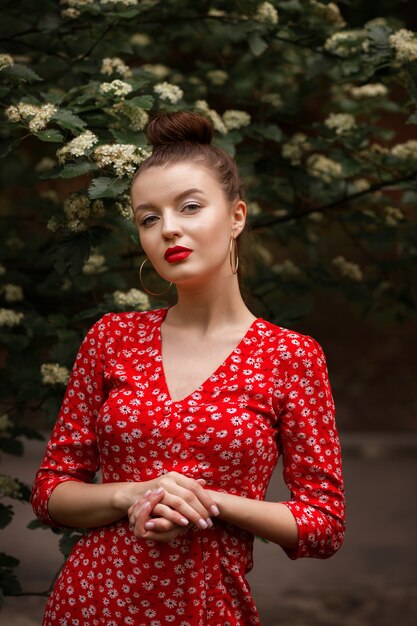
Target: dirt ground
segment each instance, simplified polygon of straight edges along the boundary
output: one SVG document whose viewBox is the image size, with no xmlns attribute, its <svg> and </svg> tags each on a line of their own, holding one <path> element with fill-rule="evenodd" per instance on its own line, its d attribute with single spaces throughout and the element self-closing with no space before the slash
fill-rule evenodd
<svg viewBox="0 0 417 626">
<path fill-rule="evenodd" d="M 417 524 L 417 504 L 415 483 L 417 474 L 417 436 L 385 433 L 381 435 L 353 434 L 341 435 L 344 454 L 344 471 L 347 499 L 347 531 L 344 545 L 336 555 L 327 560 L 303 559 L 292 562 L 277 545 L 255 540 L 255 567 L 248 577 L 263 626 L 391 626 L 396 623 L 406 626 L 414 626 L 417 622 L 417 542 L 414 537 Z M 49 530 L 28 531 L 25 526 L 33 517 L 30 507 L 23 504 L 16 508 L 16 521 L 3 532 L 3 550 L 20 558 L 19 577 L 25 591 L 38 592 L 47 589 L 53 576 L 61 564 L 56 538 Z M 0 619 L 0 624 L 18 626 L 41 625 L 45 598 L 34 596 L 16 598 L 7 598 Z M 39 463 L 44 444 L 34 443 L 24 459 L 7 458 L 3 470 L 30 482 Z M 267 500 L 279 500 L 288 497 L 278 466 L 268 490 Z"/>
</svg>

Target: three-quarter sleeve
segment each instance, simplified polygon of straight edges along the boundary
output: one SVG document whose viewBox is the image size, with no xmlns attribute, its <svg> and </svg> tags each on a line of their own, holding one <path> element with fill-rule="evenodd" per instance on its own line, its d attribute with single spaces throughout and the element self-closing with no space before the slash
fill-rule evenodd
<svg viewBox="0 0 417 626">
<path fill-rule="evenodd" d="M 99 458 L 95 433 L 95 421 L 104 399 L 104 357 L 107 328 L 106 322 L 111 314 L 106 314 L 91 327 L 81 345 L 76 357 L 56 423 L 47 446 L 44 458 L 35 478 L 32 490 L 31 501 L 34 512 L 41 521 L 52 526 L 59 526 L 51 518 L 48 511 L 48 500 L 57 485 L 66 481 L 92 482 L 99 467 Z"/>
<path fill-rule="evenodd" d="M 289 362 L 285 374 L 284 400 L 279 418 L 279 440 L 283 461 L 283 476 L 292 496 L 285 503 L 295 518 L 298 530 L 298 547 L 294 550 L 284 550 L 291 559 L 303 557 L 327 558 L 336 552 L 343 542 L 345 527 L 345 504 L 341 460 L 340 444 L 335 422 L 335 406 L 329 380 L 325 356 L 320 345 L 310 336 L 292 333 L 289 340 L 291 347 L 286 353 Z"/>
</svg>

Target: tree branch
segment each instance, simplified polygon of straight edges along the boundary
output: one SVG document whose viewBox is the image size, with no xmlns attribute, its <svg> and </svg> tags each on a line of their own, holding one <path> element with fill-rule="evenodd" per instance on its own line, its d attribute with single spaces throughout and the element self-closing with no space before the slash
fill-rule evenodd
<svg viewBox="0 0 417 626">
<path fill-rule="evenodd" d="M 339 207 L 347 204 L 351 201 L 388 187 L 406 182 L 415 179 L 417 176 L 417 170 L 407 176 L 372 185 L 367 189 L 333 201 L 323 205 L 299 211 L 299 212 L 285 216 L 276 216 L 260 217 L 251 224 L 252 229 L 259 229 L 275 225 L 276 224 L 290 221 L 300 219 L 313 213 L 325 212 L 336 207 Z"/>
</svg>

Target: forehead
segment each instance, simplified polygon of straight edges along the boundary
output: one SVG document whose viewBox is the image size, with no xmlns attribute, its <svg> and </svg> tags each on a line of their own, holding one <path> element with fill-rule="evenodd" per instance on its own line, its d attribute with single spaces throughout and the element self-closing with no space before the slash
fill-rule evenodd
<svg viewBox="0 0 417 626">
<path fill-rule="evenodd" d="M 200 188 L 205 194 L 222 193 L 222 189 L 217 181 L 208 169 L 193 163 L 183 162 L 168 166 L 156 166 L 139 173 L 134 182 L 132 188 L 132 197 L 136 202 L 142 198 L 148 200 L 148 196 L 156 197 L 159 196 L 176 195 L 189 188 Z"/>
</svg>

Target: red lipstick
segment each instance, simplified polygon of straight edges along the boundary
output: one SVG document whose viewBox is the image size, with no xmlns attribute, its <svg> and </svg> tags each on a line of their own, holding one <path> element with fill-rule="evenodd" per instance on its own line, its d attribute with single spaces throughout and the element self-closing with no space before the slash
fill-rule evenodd
<svg viewBox="0 0 417 626">
<path fill-rule="evenodd" d="M 193 250 L 185 247 L 179 246 L 175 246 L 167 249 L 164 255 L 165 260 L 166 260 L 170 263 L 174 263 L 185 259 L 191 254 Z"/>
</svg>

